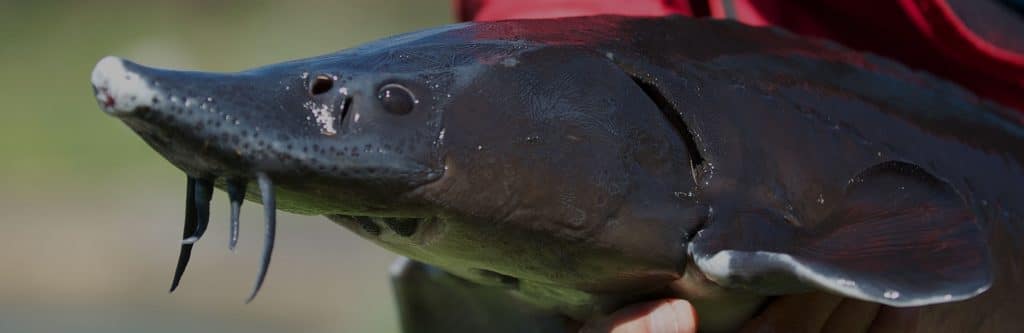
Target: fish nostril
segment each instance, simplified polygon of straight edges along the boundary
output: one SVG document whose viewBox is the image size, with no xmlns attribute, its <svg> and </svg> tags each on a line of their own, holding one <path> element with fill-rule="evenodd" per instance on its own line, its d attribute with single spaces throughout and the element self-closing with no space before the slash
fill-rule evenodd
<svg viewBox="0 0 1024 333">
<path fill-rule="evenodd" d="M 338 107 L 340 114 L 337 119 L 339 129 L 344 123 L 348 115 L 348 105 L 350 102 L 350 98 L 346 97 L 339 102 Z"/>
<path fill-rule="evenodd" d="M 310 94 L 315 95 L 323 94 L 331 89 L 333 85 L 334 81 L 332 77 L 324 74 L 321 74 L 316 76 L 310 84 Z"/>
</svg>

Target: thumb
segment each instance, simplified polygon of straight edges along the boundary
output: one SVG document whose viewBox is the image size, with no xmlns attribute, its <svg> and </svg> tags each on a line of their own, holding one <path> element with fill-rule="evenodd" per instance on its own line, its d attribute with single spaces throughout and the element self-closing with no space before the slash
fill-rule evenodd
<svg viewBox="0 0 1024 333">
<path fill-rule="evenodd" d="M 586 323 L 580 331 L 582 333 L 595 333 L 599 332 L 618 333 L 696 333 L 697 317 L 692 305 L 687 301 L 679 299 L 664 299 L 629 306 L 617 311 L 609 316 Z"/>
</svg>

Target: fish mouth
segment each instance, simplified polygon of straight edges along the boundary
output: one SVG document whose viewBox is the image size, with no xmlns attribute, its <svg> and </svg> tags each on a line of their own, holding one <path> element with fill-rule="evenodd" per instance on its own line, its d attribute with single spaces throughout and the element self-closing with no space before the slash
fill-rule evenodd
<svg viewBox="0 0 1024 333">
<path fill-rule="evenodd" d="M 439 224 L 441 218 L 434 216 L 423 217 L 395 216 L 374 216 L 333 214 L 326 216 L 333 221 L 349 228 L 362 231 L 367 237 L 382 240 L 389 238 L 398 239 L 418 244 L 423 244 L 429 241 L 434 234 L 435 227 Z"/>
<path fill-rule="evenodd" d="M 187 180 L 186 193 L 186 204 L 183 237 L 178 260 L 169 292 L 175 291 L 179 285 L 182 276 L 190 260 L 192 247 L 202 237 L 206 230 L 209 222 L 210 210 L 215 178 L 200 178 L 189 176 Z M 250 294 L 245 302 L 249 303 L 255 298 L 261 288 L 266 276 L 273 251 L 276 233 L 276 198 L 273 181 L 266 173 L 258 172 L 255 176 L 261 195 L 261 201 L 264 207 L 265 236 L 258 273 Z M 225 183 L 230 203 L 230 229 L 229 248 L 234 252 L 238 239 L 240 207 L 245 198 L 248 180 L 236 179 L 227 179 Z"/>
</svg>

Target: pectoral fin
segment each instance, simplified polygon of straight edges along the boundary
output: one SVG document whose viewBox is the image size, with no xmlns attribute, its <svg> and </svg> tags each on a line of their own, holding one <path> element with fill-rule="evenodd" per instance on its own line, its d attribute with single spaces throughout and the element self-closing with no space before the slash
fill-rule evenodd
<svg viewBox="0 0 1024 333">
<path fill-rule="evenodd" d="M 854 298 L 895 306 L 913 306 L 954 301 L 972 297 L 986 290 L 991 284 L 991 261 L 984 235 L 977 223 L 975 213 L 950 185 L 916 166 L 900 162 L 888 162 L 866 169 L 851 180 L 845 190 L 845 197 L 824 220 L 813 223 L 799 223 L 769 209 L 735 210 L 715 216 L 707 228 L 701 231 L 690 244 L 690 252 L 700 269 L 713 281 L 727 286 L 752 289 L 767 294 L 776 294 L 813 289 L 821 289 Z"/>
</svg>

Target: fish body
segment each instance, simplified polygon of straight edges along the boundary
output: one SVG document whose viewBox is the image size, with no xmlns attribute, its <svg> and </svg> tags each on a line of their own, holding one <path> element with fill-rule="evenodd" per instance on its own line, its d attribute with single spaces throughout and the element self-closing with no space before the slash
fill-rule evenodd
<svg viewBox="0 0 1024 333">
<path fill-rule="evenodd" d="M 269 202 L 267 242 L 273 244 L 273 209 L 323 216 L 410 260 L 396 267 L 396 286 L 406 331 L 433 331 L 526 318 L 537 323 L 536 330 L 553 330 L 555 315 L 588 321 L 634 302 L 663 297 L 682 297 L 695 304 L 704 331 L 735 330 L 773 296 L 818 291 L 885 305 L 882 311 L 915 309 L 919 331 L 1005 331 L 1024 326 L 1019 303 L 1024 275 L 1024 119 L 1011 110 L 978 98 L 957 85 L 877 56 L 856 52 L 831 42 L 802 38 L 780 30 L 711 19 L 594 17 L 466 23 L 395 36 L 336 53 L 233 73 L 203 73 L 148 68 L 117 58 L 104 58 L 93 72 L 92 83 L 102 109 L 125 122 L 151 146 L 190 177 L 185 242 L 175 284 L 208 219 L 208 188 L 227 188 L 237 203 L 246 198 Z M 476 300 L 485 307 L 470 320 L 449 303 Z"/>
</svg>

